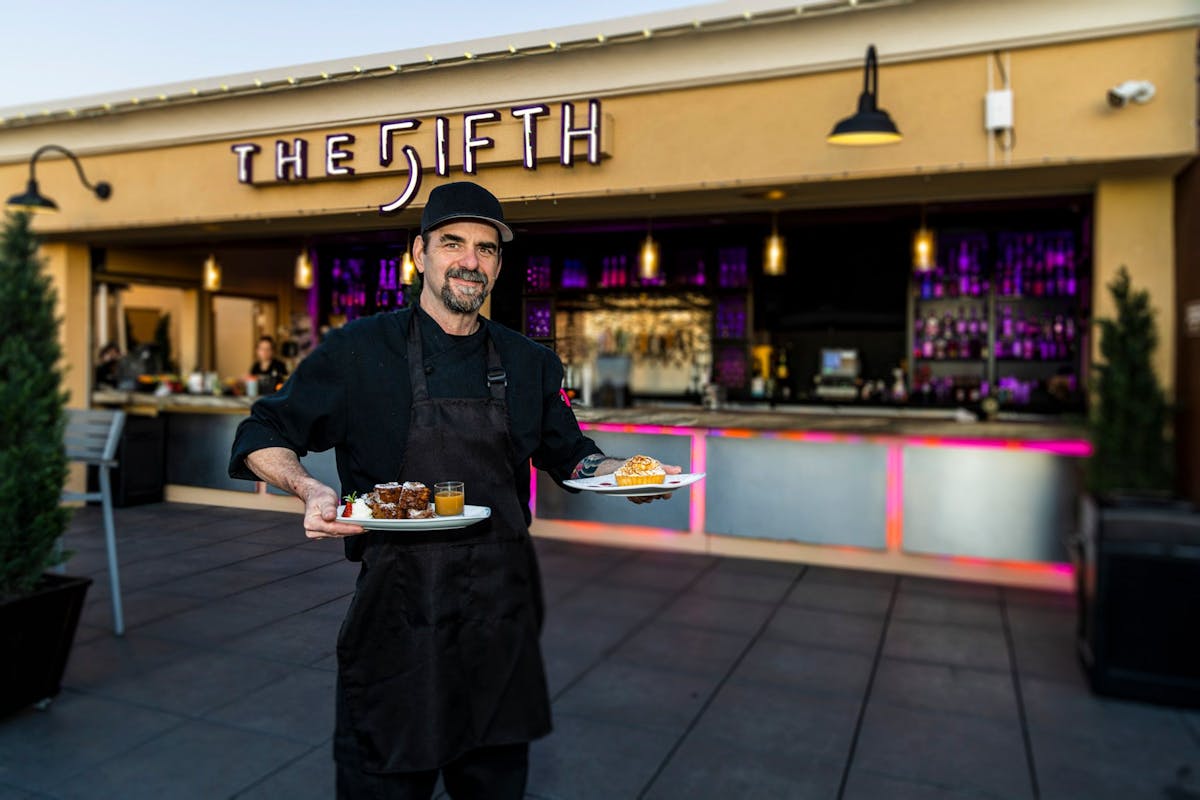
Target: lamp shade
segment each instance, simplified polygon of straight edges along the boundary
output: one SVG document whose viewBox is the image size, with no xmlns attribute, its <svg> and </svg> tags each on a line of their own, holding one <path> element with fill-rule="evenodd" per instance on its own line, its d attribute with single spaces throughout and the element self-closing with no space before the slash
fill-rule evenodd
<svg viewBox="0 0 1200 800">
<path fill-rule="evenodd" d="M 410 251 L 406 250 L 402 258 L 400 283 L 405 286 L 410 286 L 414 283 L 416 275 L 416 267 Z"/>
<path fill-rule="evenodd" d="M 221 287 L 222 277 L 222 270 L 214 255 L 210 254 L 206 259 L 204 263 L 203 280 L 203 286 L 206 291 L 213 292 L 219 291 Z"/>
<path fill-rule="evenodd" d="M 826 141 L 832 144 L 856 146 L 886 144 L 900 141 L 902 137 L 896 125 L 885 110 L 878 108 L 878 72 L 875 48 L 872 44 L 868 48 L 866 62 L 864 66 L 864 86 L 858 102 L 858 109 L 856 113 L 839 121 L 828 136 Z"/>
<path fill-rule="evenodd" d="M 24 211 L 32 213 L 52 213 L 58 211 L 58 206 L 54 201 L 40 194 L 36 180 L 30 179 L 27 183 L 26 190 L 22 193 L 10 196 L 6 202 L 6 207 L 11 210 L 18 211 Z"/>
<path fill-rule="evenodd" d="M 934 232 L 923 226 L 914 234 L 913 243 L 913 268 L 919 271 L 928 271 L 933 268 L 936 258 L 936 249 Z"/>
<path fill-rule="evenodd" d="M 658 279 L 660 267 L 660 252 L 658 244 L 648 232 L 639 252 L 639 277 L 644 282 L 652 282 Z"/>
<path fill-rule="evenodd" d="M 313 268 L 308 249 L 304 248 L 296 258 L 295 268 L 294 283 L 296 288 L 304 290 L 310 289 L 313 284 Z"/>
<path fill-rule="evenodd" d="M 764 242 L 764 252 L 763 271 L 766 276 L 781 276 L 786 274 L 786 244 L 784 239 L 773 226 L 772 232 Z"/>
</svg>

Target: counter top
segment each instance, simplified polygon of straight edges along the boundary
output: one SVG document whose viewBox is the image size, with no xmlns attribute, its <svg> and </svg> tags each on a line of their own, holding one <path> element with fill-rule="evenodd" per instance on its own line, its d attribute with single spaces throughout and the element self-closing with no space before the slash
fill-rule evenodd
<svg viewBox="0 0 1200 800">
<path fill-rule="evenodd" d="M 174 394 L 162 396 L 147 392 L 105 390 L 93 392 L 92 401 L 93 406 L 116 406 L 125 408 L 134 413 L 146 413 L 153 414 L 166 412 L 201 413 L 231 413 L 246 414 L 256 398 L 208 395 Z"/>
<path fill-rule="evenodd" d="M 755 431 L 808 432 L 825 432 L 834 434 L 889 437 L 1039 441 L 1062 440 L 1081 441 L 1087 438 L 1082 421 L 1047 419 L 980 421 L 967 413 L 956 419 L 952 411 L 915 409 L 867 409 L 859 407 L 827 407 L 780 410 L 741 408 L 714 410 L 692 407 L 647 406 L 619 409 L 575 406 L 575 413 L 580 422 L 596 424 L 641 425 L 706 429 L 735 429 Z"/>
<path fill-rule="evenodd" d="M 791 406 L 787 410 L 756 407 L 737 407 L 709 410 L 696 406 L 653 405 L 619 409 L 575 406 L 574 411 L 582 423 L 655 426 L 700 429 L 735 429 L 755 431 L 816 432 L 855 436 L 1033 441 L 1086 440 L 1086 431 L 1081 422 L 1050 419 L 979 421 L 964 413 L 957 422 L 953 411 L 939 410 L 825 406 L 819 407 Z M 135 413 L 247 413 L 254 400 L 246 397 L 176 394 L 164 396 L 138 392 L 99 391 L 92 394 L 92 405 L 124 407 Z"/>
</svg>

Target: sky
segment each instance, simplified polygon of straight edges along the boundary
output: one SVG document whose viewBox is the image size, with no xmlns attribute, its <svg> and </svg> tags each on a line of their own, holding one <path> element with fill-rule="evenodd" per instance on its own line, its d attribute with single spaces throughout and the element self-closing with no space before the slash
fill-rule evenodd
<svg viewBox="0 0 1200 800">
<path fill-rule="evenodd" d="M 598 5 L 557 0 L 434 0 L 421 3 L 374 0 L 191 0 L 54 0 L 44 3 L 4 1 L 0 17 L 5 31 L 4 58 L 8 68 L 0 79 L 0 109 L 17 106 L 330 59 L 343 58 L 557 27 L 696 5 L 703 0 L 608 0 Z"/>
</svg>

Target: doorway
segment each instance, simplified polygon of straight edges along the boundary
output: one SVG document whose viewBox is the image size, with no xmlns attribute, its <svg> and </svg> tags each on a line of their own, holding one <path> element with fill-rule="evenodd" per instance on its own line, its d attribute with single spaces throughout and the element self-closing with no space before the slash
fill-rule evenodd
<svg viewBox="0 0 1200 800">
<path fill-rule="evenodd" d="M 275 336 L 277 325 L 277 301 L 260 298 L 219 295 L 212 298 L 213 348 L 215 369 L 222 379 L 246 376 L 254 359 L 255 345 L 260 337 L 266 335 Z"/>
</svg>

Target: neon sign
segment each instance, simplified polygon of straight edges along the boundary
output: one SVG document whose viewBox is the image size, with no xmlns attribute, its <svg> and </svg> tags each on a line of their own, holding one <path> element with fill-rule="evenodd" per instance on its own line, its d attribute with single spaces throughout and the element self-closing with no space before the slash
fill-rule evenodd
<svg viewBox="0 0 1200 800">
<path fill-rule="evenodd" d="M 293 183 L 317 178 L 342 178 L 355 176 L 356 136 L 348 131 L 324 135 L 324 146 L 316 145 L 323 158 L 323 172 L 317 176 L 310 173 L 308 140 L 302 137 L 275 140 L 272 170 L 275 183 Z M 417 148 L 403 141 L 404 136 L 419 129 L 423 121 L 417 118 L 387 119 L 378 124 L 378 163 L 385 173 L 396 162 L 403 164 L 407 173 L 406 185 L 395 198 L 379 207 L 381 214 L 404 209 L 418 193 L 425 162 Z M 586 161 L 594 166 L 600 163 L 603 120 L 600 99 L 591 99 L 586 102 L 586 112 L 578 113 L 574 103 L 562 102 L 557 134 L 558 162 L 563 167 L 572 168 L 577 158 L 575 148 L 577 143 L 586 144 Z M 497 148 L 497 140 L 485 133 L 488 127 L 504 120 L 505 116 L 499 109 L 483 109 L 462 113 L 457 131 L 462 150 L 461 170 L 467 175 L 476 175 L 480 166 L 480 152 Z M 537 170 L 539 154 L 539 121 L 551 116 L 551 107 L 544 103 L 511 107 L 507 113 L 521 124 L 519 152 L 509 154 L 527 170 Z M 438 116 L 433 119 L 434 135 L 433 171 L 441 178 L 450 175 L 450 148 L 453 135 L 450 117 Z M 237 182 L 255 185 L 254 170 L 263 147 L 251 141 L 231 145 L 236 162 Z"/>
</svg>

